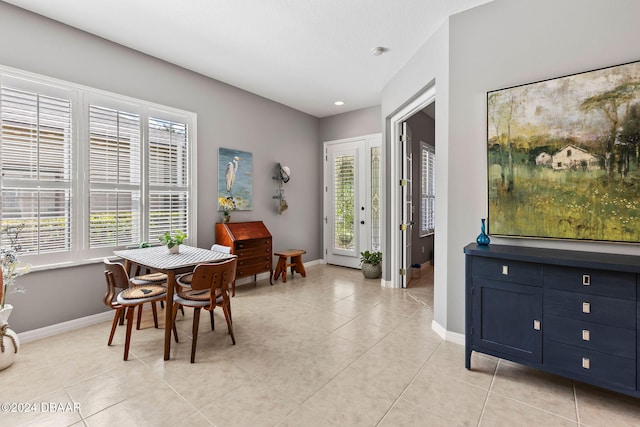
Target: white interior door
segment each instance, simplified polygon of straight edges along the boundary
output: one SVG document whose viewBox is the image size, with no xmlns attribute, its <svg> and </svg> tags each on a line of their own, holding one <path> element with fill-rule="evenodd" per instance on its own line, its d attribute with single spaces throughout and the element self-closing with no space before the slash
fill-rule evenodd
<svg viewBox="0 0 640 427">
<path fill-rule="evenodd" d="M 411 241 L 413 221 L 412 182 L 412 151 L 411 136 L 406 122 L 402 122 L 402 152 L 404 153 L 401 170 L 402 170 L 400 183 L 401 187 L 401 196 L 403 201 L 402 218 L 400 229 L 402 245 L 401 264 L 401 284 L 403 288 L 407 287 L 409 276 L 408 272 L 411 265 Z"/>
<path fill-rule="evenodd" d="M 360 252 L 367 250 L 381 250 L 380 235 L 380 158 L 381 134 L 324 143 L 325 144 L 325 201 L 324 236 L 325 262 L 346 267 L 360 268 Z M 372 172 L 372 164 L 378 169 Z"/>
</svg>

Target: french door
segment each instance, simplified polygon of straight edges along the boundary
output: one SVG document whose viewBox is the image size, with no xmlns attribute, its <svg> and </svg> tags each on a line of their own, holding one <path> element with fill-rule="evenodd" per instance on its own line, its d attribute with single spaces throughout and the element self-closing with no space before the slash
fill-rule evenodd
<svg viewBox="0 0 640 427">
<path fill-rule="evenodd" d="M 324 236 L 325 262 L 346 267 L 360 268 L 360 253 L 366 250 L 381 251 L 380 201 L 381 193 L 381 134 L 361 137 L 329 142 L 325 142 L 325 157 L 324 180 L 325 186 L 324 211 Z"/>
</svg>

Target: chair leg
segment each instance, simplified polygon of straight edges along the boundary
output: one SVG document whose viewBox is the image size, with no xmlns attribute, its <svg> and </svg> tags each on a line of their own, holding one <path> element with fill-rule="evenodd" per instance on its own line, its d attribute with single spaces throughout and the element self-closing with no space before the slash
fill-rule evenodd
<svg viewBox="0 0 640 427">
<path fill-rule="evenodd" d="M 176 324 L 175 322 L 177 314 L 178 304 L 174 304 L 172 310 L 172 321 L 174 337 L 176 343 L 179 343 L 178 338 Z"/>
<path fill-rule="evenodd" d="M 126 314 L 127 319 L 126 332 L 125 344 L 124 355 L 124 360 L 127 361 L 129 352 L 130 342 L 131 333 L 133 324 L 133 317 L 135 306 L 130 306 L 127 310 L 127 316 Z"/>
<path fill-rule="evenodd" d="M 152 303 L 151 301 L 153 317 L 154 321 L 154 325 L 157 330 L 158 326 L 158 320 L 156 303 L 154 300 Z"/>
<path fill-rule="evenodd" d="M 199 307 L 195 307 L 194 310 L 193 321 L 192 336 L 193 334 L 192 342 L 191 359 L 191 363 L 194 363 L 195 359 L 195 354 L 197 343 L 198 330 L 200 313 L 201 308 Z"/>
<path fill-rule="evenodd" d="M 228 331 L 231 336 L 233 345 L 237 344 L 236 343 L 231 320 L 230 309 L 229 311 L 230 306 L 228 305 L 223 305 L 223 310 L 227 324 L 228 328 Z"/>
<path fill-rule="evenodd" d="M 113 343 L 112 342 L 117 325 L 120 317 L 120 313 L 123 311 L 122 308 L 118 308 L 115 313 L 109 338 L 108 342 L 108 346 L 109 346 Z"/>
<path fill-rule="evenodd" d="M 138 312 L 137 319 L 136 330 L 140 330 L 142 313 L 144 304 L 140 304 L 138 307 Z"/>
<path fill-rule="evenodd" d="M 215 329 L 213 310 L 212 308 L 210 311 L 209 309 L 210 316 L 210 318 L 211 328 L 213 332 Z"/>
</svg>

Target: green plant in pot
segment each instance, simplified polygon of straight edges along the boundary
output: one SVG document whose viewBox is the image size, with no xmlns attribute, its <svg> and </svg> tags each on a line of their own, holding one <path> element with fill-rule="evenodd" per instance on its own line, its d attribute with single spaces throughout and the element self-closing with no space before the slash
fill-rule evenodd
<svg viewBox="0 0 640 427">
<path fill-rule="evenodd" d="M 362 272 L 365 278 L 375 279 L 381 277 L 382 269 L 381 265 L 382 257 L 382 252 L 378 251 L 374 251 L 372 252 L 367 250 L 361 253 L 361 260 Z"/>
<path fill-rule="evenodd" d="M 163 234 L 159 239 L 163 245 L 167 246 L 167 251 L 170 253 L 179 253 L 179 245 L 183 243 L 183 242 L 187 237 L 186 233 L 178 230 L 172 234 L 168 231 Z"/>
</svg>

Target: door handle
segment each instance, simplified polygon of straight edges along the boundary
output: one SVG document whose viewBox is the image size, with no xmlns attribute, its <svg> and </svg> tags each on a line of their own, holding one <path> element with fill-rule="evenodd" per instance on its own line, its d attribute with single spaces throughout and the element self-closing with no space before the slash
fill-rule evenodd
<svg viewBox="0 0 640 427">
<path fill-rule="evenodd" d="M 365 221 L 363 220 L 359 222 L 361 223 L 360 224 L 364 225 L 365 223 Z"/>
</svg>

